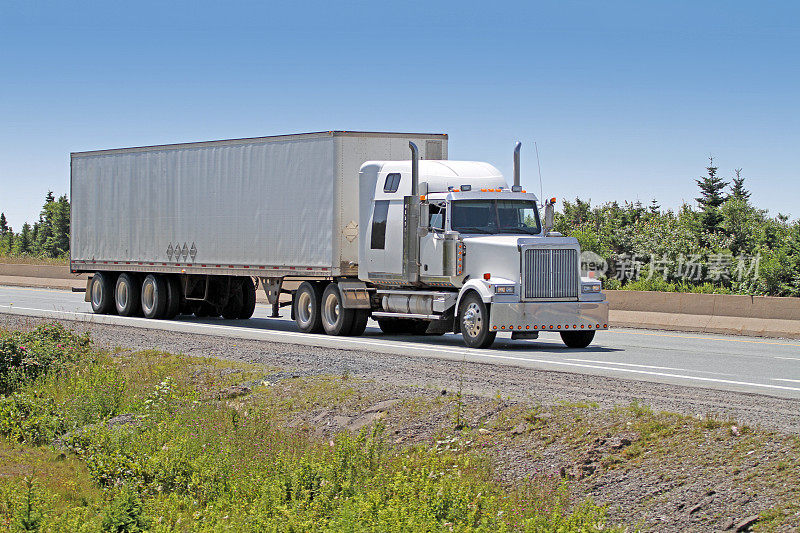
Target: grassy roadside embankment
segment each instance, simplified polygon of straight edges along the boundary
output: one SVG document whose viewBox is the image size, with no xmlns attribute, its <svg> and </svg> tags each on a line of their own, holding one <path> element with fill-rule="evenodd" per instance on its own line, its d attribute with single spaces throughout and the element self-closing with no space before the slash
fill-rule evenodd
<svg viewBox="0 0 800 533">
<path fill-rule="evenodd" d="M 0 332 L 0 526 L 9 529 L 57 531 L 217 530 L 246 531 L 368 530 L 395 531 L 603 531 L 614 521 L 635 527 L 653 525 L 652 513 L 672 513 L 698 526 L 753 523 L 757 529 L 785 530 L 797 525 L 800 514 L 800 444 L 796 438 L 766 433 L 712 417 L 694 418 L 652 411 L 638 404 L 604 411 L 591 404 L 541 405 L 464 397 L 460 391 L 392 390 L 353 377 L 298 374 L 251 364 L 146 351 L 103 353 L 93 349 L 88 337 L 75 336 L 59 325 L 47 325 L 28 332 Z M 730 505 L 714 505 L 739 492 L 751 495 L 735 516 Z M 673 488 L 665 495 L 694 499 L 684 507 L 664 495 L 664 483 Z M 609 501 L 608 511 L 591 500 L 594 493 Z M 612 498 L 603 485 L 613 485 L 620 494 Z"/>
<path fill-rule="evenodd" d="M 511 487 L 493 481 L 487 458 L 439 446 L 391 446 L 378 415 L 370 417 L 355 434 L 345 430 L 324 439 L 291 420 L 317 405 L 339 408 L 373 401 L 340 377 L 290 381 L 290 387 L 271 386 L 262 367 L 151 352 L 104 354 L 93 351 L 88 338 L 75 336 L 55 324 L 26 333 L 13 332 L 2 336 L 4 398 L 0 402 L 0 472 L 0 521 L 7 528 L 62 531 L 209 530 L 253 531 L 356 530 L 371 528 L 390 530 L 546 529 L 558 523 L 567 530 L 605 530 L 602 509 L 590 503 L 568 509 L 568 493 L 559 479 Z"/>
</svg>

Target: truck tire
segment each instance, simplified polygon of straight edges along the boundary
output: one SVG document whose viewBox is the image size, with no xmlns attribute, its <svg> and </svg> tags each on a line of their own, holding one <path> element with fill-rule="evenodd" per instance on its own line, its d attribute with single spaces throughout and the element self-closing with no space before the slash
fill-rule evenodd
<svg viewBox="0 0 800 533">
<path fill-rule="evenodd" d="M 109 314 L 115 310 L 114 296 L 115 284 L 115 277 L 113 273 L 107 272 L 95 272 L 92 278 L 90 300 L 93 312 L 96 314 Z"/>
<path fill-rule="evenodd" d="M 494 341 L 497 333 L 489 330 L 489 310 L 478 294 L 470 291 L 462 300 L 459 311 L 459 321 L 461 333 L 465 343 L 468 347 L 475 348 L 488 348 Z"/>
<path fill-rule="evenodd" d="M 167 304 L 164 319 L 173 319 L 180 313 L 182 302 L 182 291 L 179 279 L 174 275 L 169 275 L 164 277 L 167 288 Z"/>
<path fill-rule="evenodd" d="M 230 291 L 228 295 L 228 300 L 226 304 L 222 309 L 221 313 L 223 318 L 228 319 L 238 319 L 243 307 L 243 298 L 242 285 L 239 279 L 236 278 L 231 281 L 230 287 Z"/>
<path fill-rule="evenodd" d="M 141 306 L 140 302 L 141 292 L 140 280 L 135 274 L 127 273 L 123 273 L 118 276 L 115 286 L 114 298 L 117 312 L 121 316 L 129 317 L 141 315 Z"/>
<path fill-rule="evenodd" d="M 328 335 L 339 336 L 348 335 L 352 328 L 355 313 L 355 309 L 344 309 L 342 297 L 337 283 L 331 282 L 325 289 L 322 296 L 321 315 L 323 328 Z"/>
<path fill-rule="evenodd" d="M 256 291 L 255 286 L 251 277 L 244 277 L 242 280 L 243 302 L 242 308 L 239 314 L 238 318 L 243 319 L 247 319 L 251 318 L 254 312 L 256 303 Z"/>
<path fill-rule="evenodd" d="M 144 316 L 149 319 L 160 319 L 164 317 L 166 310 L 168 297 L 167 290 L 167 284 L 162 276 L 154 274 L 148 274 L 145 278 L 142 284 L 141 295 L 141 305 Z"/>
<path fill-rule="evenodd" d="M 302 332 L 309 333 L 318 333 L 323 330 L 321 314 L 321 307 L 322 295 L 317 284 L 309 282 L 303 282 L 294 293 L 292 304 L 295 321 Z"/>
<path fill-rule="evenodd" d="M 591 343 L 595 335 L 595 330 L 589 331 L 570 331 L 568 332 L 564 331 L 560 333 L 562 340 L 567 347 L 572 348 L 585 348 Z"/>
<path fill-rule="evenodd" d="M 361 336 L 365 331 L 369 317 L 369 311 L 364 309 L 358 309 L 354 311 L 354 317 L 351 329 L 348 335 L 351 336 Z"/>
</svg>

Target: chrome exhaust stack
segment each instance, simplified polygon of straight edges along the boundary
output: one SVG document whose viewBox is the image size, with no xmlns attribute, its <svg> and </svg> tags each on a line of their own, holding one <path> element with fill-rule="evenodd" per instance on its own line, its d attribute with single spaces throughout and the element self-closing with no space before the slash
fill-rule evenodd
<svg viewBox="0 0 800 533">
<path fill-rule="evenodd" d="M 404 197 L 404 209 L 405 213 L 404 222 L 403 269 L 403 278 L 406 283 L 415 285 L 419 283 L 420 267 L 419 257 L 420 241 L 419 233 L 420 227 L 420 212 L 421 200 L 419 194 L 419 150 L 415 143 L 409 141 L 409 147 L 411 151 L 411 195 Z"/>
<path fill-rule="evenodd" d="M 520 180 L 520 160 L 521 142 L 517 141 L 514 151 L 513 162 L 514 160 L 513 171 L 514 179 L 512 189 L 513 192 L 521 192 L 522 190 Z"/>
<path fill-rule="evenodd" d="M 411 164 L 411 196 L 419 196 L 419 151 L 417 145 L 413 142 L 409 141 L 409 147 L 412 153 Z"/>
</svg>

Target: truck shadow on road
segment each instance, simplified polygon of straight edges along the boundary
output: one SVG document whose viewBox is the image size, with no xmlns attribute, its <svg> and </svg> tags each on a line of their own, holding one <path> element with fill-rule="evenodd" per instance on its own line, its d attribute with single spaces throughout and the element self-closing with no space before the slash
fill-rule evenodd
<svg viewBox="0 0 800 533">
<path fill-rule="evenodd" d="M 537 340 L 512 340 L 507 337 L 498 337 L 490 350 L 523 353 L 529 352 L 542 353 L 608 353 L 625 351 L 622 349 L 602 346 L 602 332 L 591 346 L 581 349 L 572 349 L 564 345 L 557 334 L 547 335 Z M 371 322 L 363 336 L 357 337 L 342 337 L 342 339 L 363 340 L 370 341 L 370 344 L 384 342 L 399 342 L 418 345 L 423 348 L 439 347 L 448 349 L 471 350 L 464 346 L 460 335 L 450 334 L 438 336 L 432 335 L 421 336 L 411 335 L 384 335 L 376 324 Z M 258 330 L 293 333 L 300 333 L 294 321 L 287 318 L 252 318 L 248 320 L 228 320 L 216 318 L 197 318 L 185 316 L 181 317 L 181 321 L 214 325 L 223 325 Z M 364 347 L 373 350 L 380 347 L 373 346 Z M 321 337 L 329 338 L 322 333 Z M 343 346 L 345 350 L 351 346 Z"/>
</svg>

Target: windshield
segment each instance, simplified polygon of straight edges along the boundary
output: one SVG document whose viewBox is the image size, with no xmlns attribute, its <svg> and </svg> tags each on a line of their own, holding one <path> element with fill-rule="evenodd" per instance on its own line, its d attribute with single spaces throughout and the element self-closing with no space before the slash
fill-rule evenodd
<svg viewBox="0 0 800 533">
<path fill-rule="evenodd" d="M 535 201 L 523 200 L 496 200 L 457 200 L 452 202 L 451 225 L 452 230 L 464 233 L 475 233 L 496 234 L 501 233 L 538 234 L 540 230 L 539 216 Z"/>
</svg>

